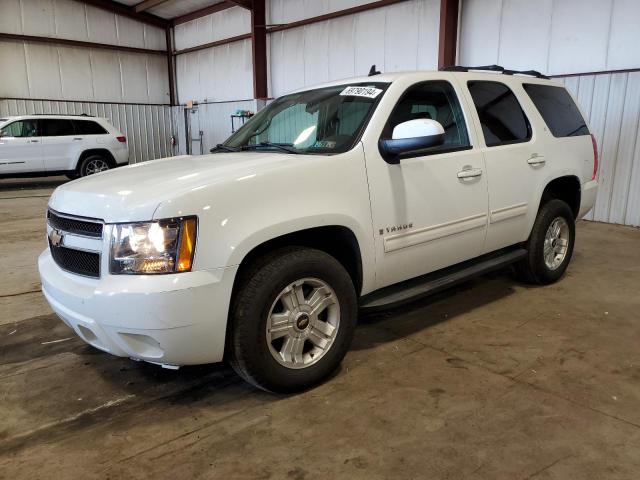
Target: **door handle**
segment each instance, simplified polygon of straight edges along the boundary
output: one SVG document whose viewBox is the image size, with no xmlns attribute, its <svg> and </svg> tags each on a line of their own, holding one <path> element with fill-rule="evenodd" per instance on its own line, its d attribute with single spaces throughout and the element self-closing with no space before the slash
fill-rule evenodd
<svg viewBox="0 0 640 480">
<path fill-rule="evenodd" d="M 464 168 L 464 169 L 460 171 L 457 173 L 457 177 L 460 179 L 478 177 L 482 175 L 482 169 L 476 168 Z"/>
<path fill-rule="evenodd" d="M 532 155 L 527 161 L 528 164 L 533 166 L 538 165 L 543 165 L 547 162 L 544 156 L 536 154 L 532 154 Z"/>
<path fill-rule="evenodd" d="M 28 142 L 33 143 L 37 143 L 40 141 L 36 139 L 33 139 Z"/>
<path fill-rule="evenodd" d="M 81 138 L 73 138 L 74 141 L 80 141 L 84 139 Z"/>
</svg>

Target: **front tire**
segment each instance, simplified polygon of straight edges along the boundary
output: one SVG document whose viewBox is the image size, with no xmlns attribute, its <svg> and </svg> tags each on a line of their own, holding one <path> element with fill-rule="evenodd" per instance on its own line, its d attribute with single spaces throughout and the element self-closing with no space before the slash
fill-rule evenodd
<svg viewBox="0 0 640 480">
<path fill-rule="evenodd" d="M 280 250 L 260 259 L 241 280 L 231 309 L 229 344 L 230 364 L 242 378 L 257 387 L 270 392 L 287 393 L 303 390 L 320 383 L 338 367 L 350 346 L 357 320 L 357 300 L 354 285 L 348 273 L 336 259 L 322 251 L 305 248 L 288 248 Z"/>
<path fill-rule="evenodd" d="M 537 284 L 548 284 L 553 283 L 560 279 L 566 270 L 571 259 L 575 240 L 575 220 L 570 207 L 563 200 L 553 199 L 543 205 L 539 211 L 529 238 L 526 243 L 527 256 L 516 265 L 516 271 L 519 278 L 528 283 Z"/>
<path fill-rule="evenodd" d="M 83 177 L 104 171 L 108 170 L 112 167 L 109 162 L 106 158 L 99 155 L 93 155 L 89 156 L 83 160 L 79 168 L 80 176 Z"/>
</svg>

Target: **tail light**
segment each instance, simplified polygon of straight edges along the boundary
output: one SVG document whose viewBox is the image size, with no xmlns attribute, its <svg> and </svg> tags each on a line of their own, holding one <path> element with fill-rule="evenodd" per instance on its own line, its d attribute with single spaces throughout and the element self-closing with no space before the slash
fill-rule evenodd
<svg viewBox="0 0 640 480">
<path fill-rule="evenodd" d="M 593 170 L 592 180 L 595 180 L 597 176 L 598 170 L 598 153 L 597 142 L 593 134 L 591 134 L 591 136 L 593 148 L 594 159 Z"/>
<path fill-rule="evenodd" d="M 118 136 L 117 139 L 120 143 L 126 143 L 126 137 L 124 136 Z M 594 141 L 595 143 L 595 140 Z"/>
</svg>

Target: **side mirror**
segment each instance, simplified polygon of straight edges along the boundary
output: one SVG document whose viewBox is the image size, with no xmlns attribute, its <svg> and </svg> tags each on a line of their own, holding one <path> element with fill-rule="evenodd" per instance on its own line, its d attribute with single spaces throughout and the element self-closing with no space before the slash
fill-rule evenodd
<svg viewBox="0 0 640 480">
<path fill-rule="evenodd" d="M 380 139 L 379 144 L 379 150 L 382 156 L 388 163 L 397 164 L 404 158 L 408 158 L 411 156 L 417 156 L 421 150 L 432 147 L 443 145 L 444 141 L 444 128 L 439 122 L 429 119 L 414 119 L 399 124 L 394 128 L 391 139 Z"/>
</svg>

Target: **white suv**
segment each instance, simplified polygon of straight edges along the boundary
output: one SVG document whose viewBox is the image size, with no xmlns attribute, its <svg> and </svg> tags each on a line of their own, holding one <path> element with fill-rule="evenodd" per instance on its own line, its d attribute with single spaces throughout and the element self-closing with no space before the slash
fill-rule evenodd
<svg viewBox="0 0 640 480">
<path fill-rule="evenodd" d="M 0 177 L 21 176 L 54 175 L 65 174 L 71 178 L 88 175 L 128 164 L 128 150 L 125 136 L 111 125 L 106 119 L 86 116 L 33 115 L 0 118 Z"/>
<path fill-rule="evenodd" d="M 308 88 L 276 99 L 210 155 L 164 159 L 103 174 L 58 187 L 48 203 L 48 247 L 38 259 L 43 291 L 53 309 L 87 343 L 112 354 L 155 363 L 168 368 L 227 360 L 243 378 L 263 389 L 281 392 L 300 390 L 321 381 L 337 367 L 351 343 L 359 309 L 384 308 L 422 296 L 480 273 L 513 264 L 523 280 L 546 285 L 559 279 L 569 264 L 575 241 L 575 222 L 594 206 L 597 188 L 597 152 L 582 115 L 564 87 L 533 72 L 480 73 L 459 68 L 455 71 L 382 74 Z"/>
</svg>

